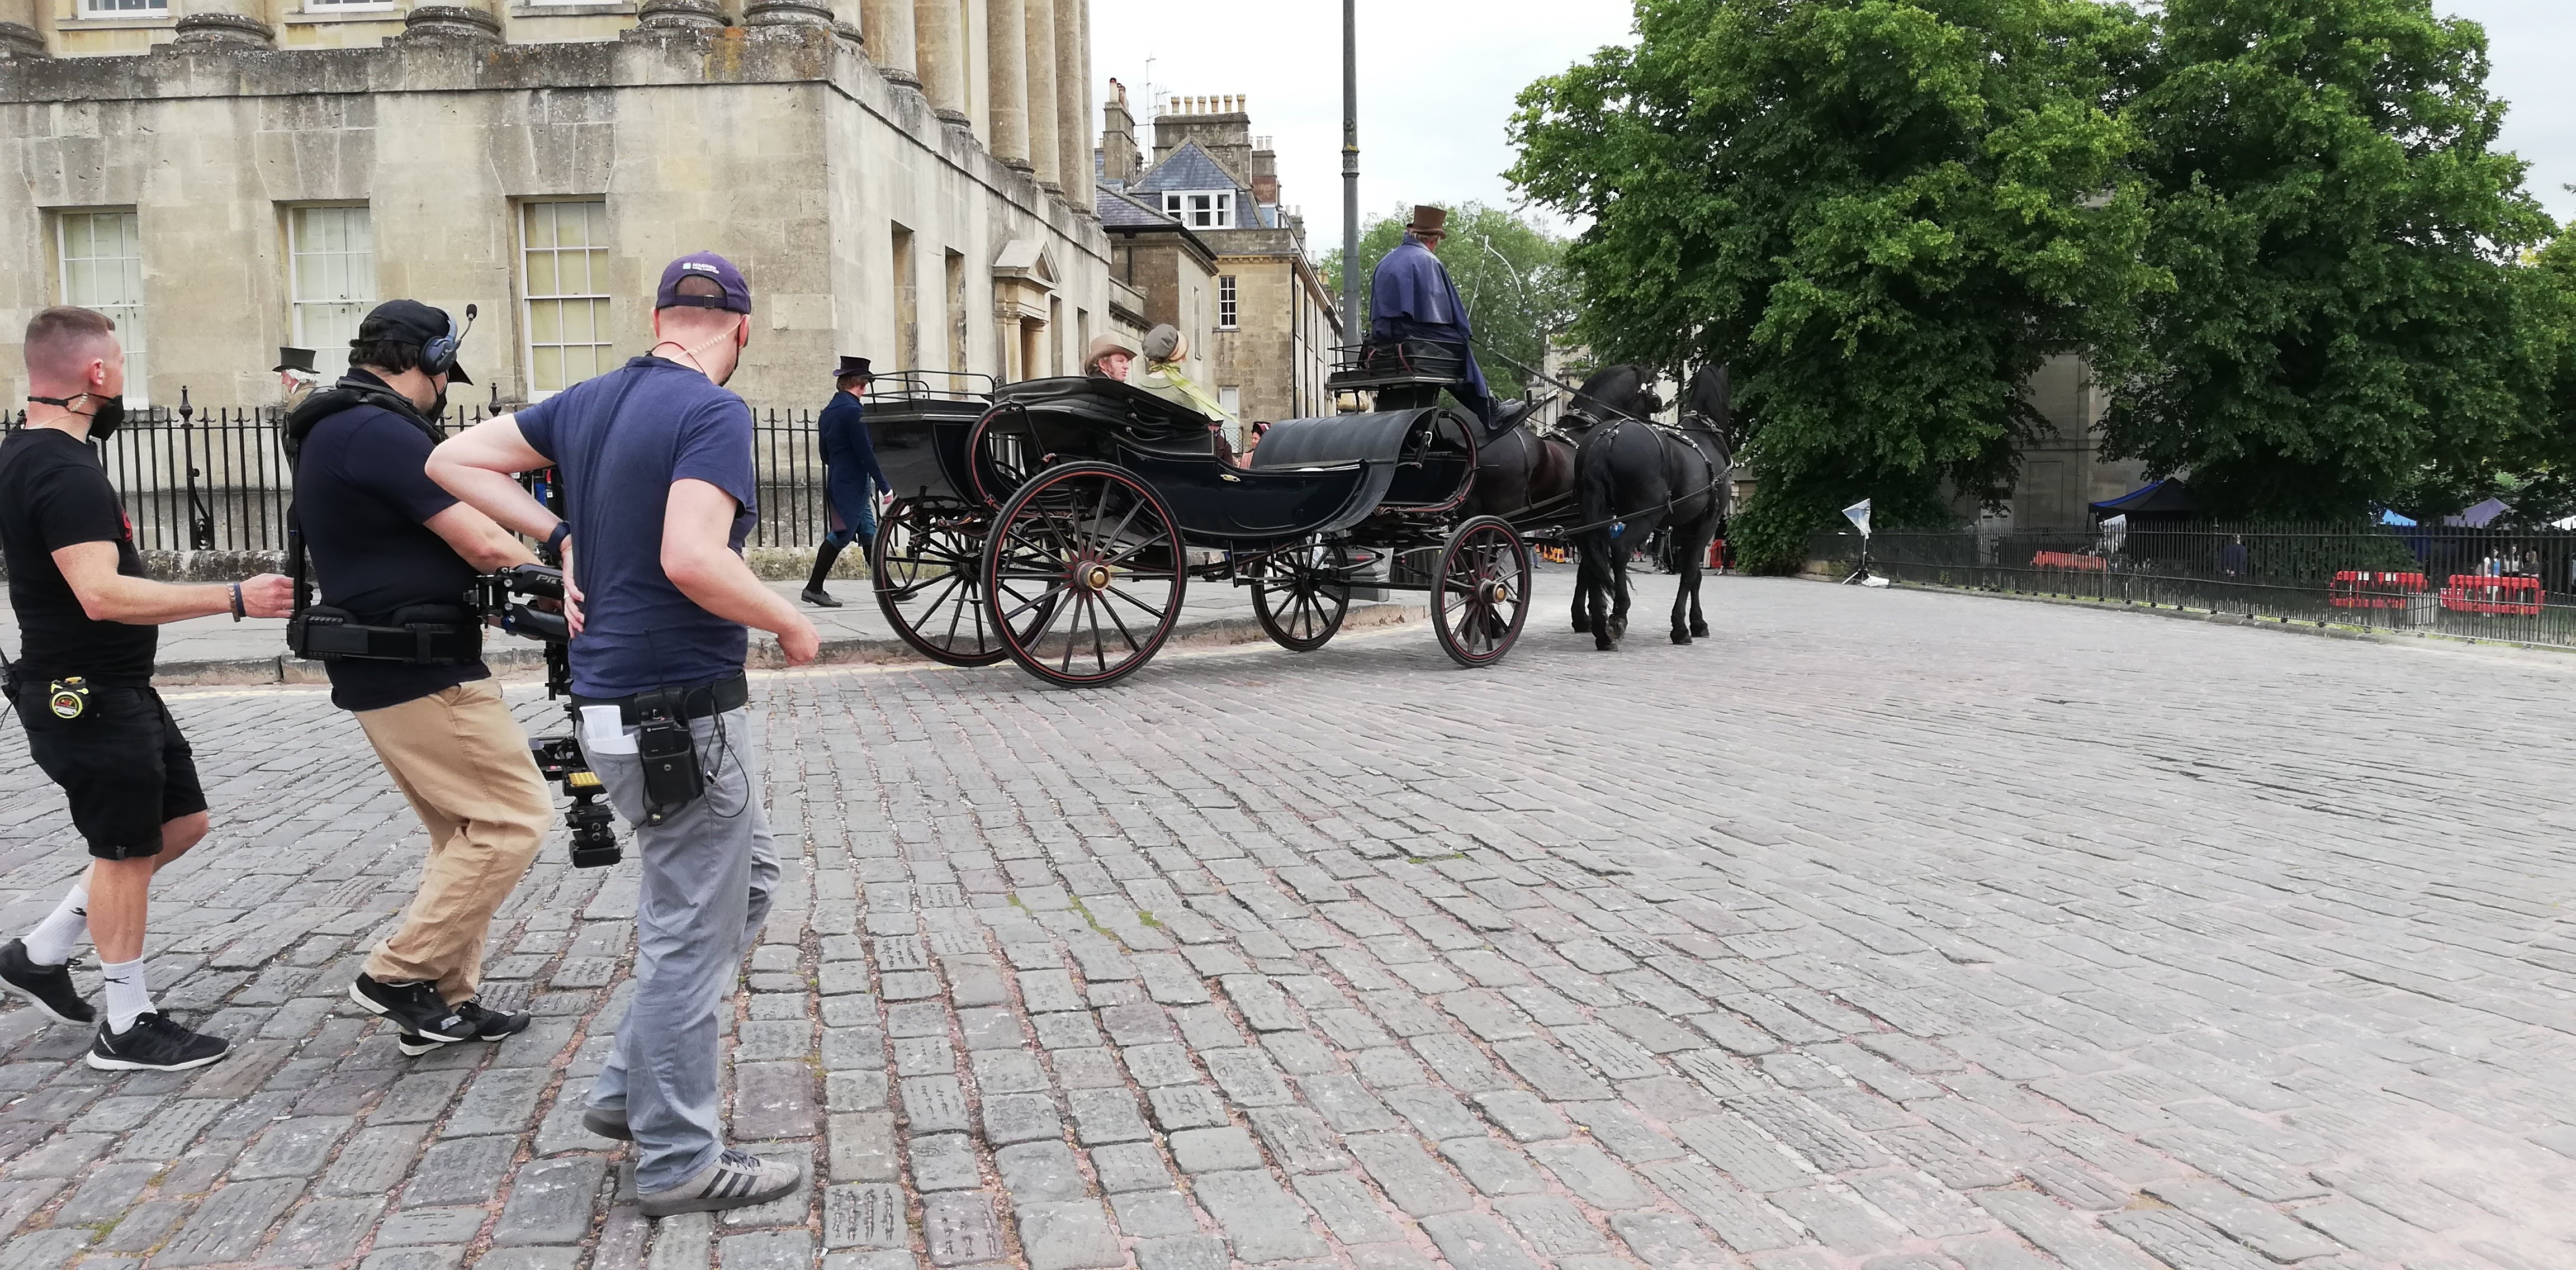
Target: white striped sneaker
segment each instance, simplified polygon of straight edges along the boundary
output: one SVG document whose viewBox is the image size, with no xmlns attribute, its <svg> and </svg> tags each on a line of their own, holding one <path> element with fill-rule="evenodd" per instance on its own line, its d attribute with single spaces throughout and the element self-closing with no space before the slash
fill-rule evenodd
<svg viewBox="0 0 2576 1270">
<path fill-rule="evenodd" d="M 803 1166 L 790 1162 L 765 1160 L 743 1151 L 728 1149 L 712 1164 L 676 1188 L 638 1194 L 638 1206 L 645 1217 L 660 1218 L 683 1213 L 732 1209 L 768 1202 L 793 1192 L 803 1180 Z"/>
</svg>

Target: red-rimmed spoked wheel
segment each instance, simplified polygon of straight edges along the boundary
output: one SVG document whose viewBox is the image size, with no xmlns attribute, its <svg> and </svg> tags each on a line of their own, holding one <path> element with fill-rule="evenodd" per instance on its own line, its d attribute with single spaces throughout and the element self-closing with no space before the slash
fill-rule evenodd
<svg viewBox="0 0 2576 1270">
<path fill-rule="evenodd" d="M 984 557 L 990 616 L 1008 655 L 1037 678 L 1062 686 L 1096 686 L 1112 682 L 1143 666 L 1166 641 L 1180 613 L 1186 581 L 1186 556 L 1171 511 L 1150 485 L 1116 465 L 1085 462 L 1052 467 L 1024 483 L 997 511 Z"/>
<path fill-rule="evenodd" d="M 1482 516 L 1468 520 L 1455 531 L 1442 551 L 1431 606 L 1436 634 L 1444 652 L 1464 667 L 1482 667 L 1500 660 L 1515 641 L 1526 619 L 1532 576 L 1530 552 L 1509 523 L 1498 517 Z"/>
<path fill-rule="evenodd" d="M 1008 656 L 990 619 L 983 579 L 983 537 L 988 521 L 983 510 L 951 498 L 928 497 L 901 501 L 882 515 L 873 547 L 873 587 L 877 602 L 895 632 L 914 649 L 935 660 L 954 666 L 993 665 Z"/>
</svg>

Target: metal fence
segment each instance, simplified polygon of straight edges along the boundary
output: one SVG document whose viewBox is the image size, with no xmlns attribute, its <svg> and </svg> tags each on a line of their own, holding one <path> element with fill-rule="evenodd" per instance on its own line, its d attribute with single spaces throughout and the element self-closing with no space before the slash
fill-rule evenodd
<svg viewBox="0 0 2576 1270">
<path fill-rule="evenodd" d="M 277 407 L 200 407 L 190 405 L 134 411 L 112 437 L 95 447 L 133 525 L 136 546 L 143 550 L 284 551 L 291 481 L 280 441 L 281 419 Z M 749 545 L 795 547 L 816 544 L 829 524 L 814 410 L 768 409 L 754 411 L 758 520 Z M 483 421 L 489 409 L 475 405 L 451 408 L 445 423 L 450 433 Z M 0 415 L 8 430 L 24 425 L 24 411 Z"/>
<path fill-rule="evenodd" d="M 2429 632 L 2506 642 L 2576 647 L 2576 530 L 2297 524 L 2217 524 L 2196 522 L 2063 533 L 1885 530 L 1867 540 L 1867 562 L 1873 572 L 1906 583 L 2250 616 L 2257 619 L 2335 626 Z M 1848 572 L 1863 558 L 1858 534 L 1821 534 L 1810 542 L 1809 558 Z"/>
</svg>

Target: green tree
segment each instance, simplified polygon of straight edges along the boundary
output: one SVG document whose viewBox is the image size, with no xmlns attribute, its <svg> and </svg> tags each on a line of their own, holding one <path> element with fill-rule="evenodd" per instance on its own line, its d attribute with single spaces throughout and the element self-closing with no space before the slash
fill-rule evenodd
<svg viewBox="0 0 2576 1270">
<path fill-rule="evenodd" d="M 1501 398 L 1517 395 L 1530 385 L 1527 377 L 1512 363 L 1541 368 L 1549 338 L 1569 326 L 1572 318 L 1572 288 L 1562 265 L 1564 242 L 1509 211 L 1473 202 L 1448 208 L 1448 236 L 1438 254 L 1466 306 L 1489 387 Z M 1381 258 L 1401 243 L 1411 212 L 1409 205 L 1390 216 L 1372 216 L 1364 221 L 1361 242 L 1363 322 L 1367 305 L 1366 279 Z M 1338 251 L 1329 254 L 1322 269 L 1329 292 L 1339 296 L 1341 261 Z"/>
<path fill-rule="evenodd" d="M 2134 166 L 2155 194 L 2147 259 L 2178 284 L 2146 301 L 2147 369 L 2117 388 L 2106 431 L 2113 452 L 2142 457 L 2154 472 L 2187 471 L 2205 509 L 2224 515 L 2356 516 L 2383 502 L 2436 516 L 2491 491 L 2493 474 L 2525 462 L 2515 452 L 2537 442 L 2555 344 L 2542 278 L 2512 262 L 2553 228 L 2521 187 L 2524 163 L 2494 149 L 2505 107 L 2486 93 L 2486 36 L 2475 23 L 2435 16 L 2429 0 L 2168 0 L 2154 51 L 2129 70 L 2126 118 L 2141 141 Z"/>
<path fill-rule="evenodd" d="M 1804 538 L 1846 502 L 1872 496 L 1883 524 L 1945 520 L 1948 488 L 1984 495 L 2010 484 L 2018 447 L 2047 426 L 2025 399 L 2024 383 L 2051 353 L 2090 350 L 2099 369 L 2118 374 L 2133 356 L 2135 299 L 2160 281 L 2139 259 L 2147 222 L 2144 193 L 2120 180 L 2132 139 L 2110 108 L 2117 72 L 2143 55 L 2148 29 L 2133 13 L 2087 0 L 1637 0 L 1637 45 L 1612 48 L 1525 91 L 1511 129 L 1521 155 L 1508 176 L 1540 201 L 1592 223 L 1566 251 L 1582 311 L 1575 331 L 1602 359 L 1664 366 L 1729 361 L 1760 485 L 1729 531 L 1749 564 L 1777 566 L 1803 557 Z"/>
</svg>

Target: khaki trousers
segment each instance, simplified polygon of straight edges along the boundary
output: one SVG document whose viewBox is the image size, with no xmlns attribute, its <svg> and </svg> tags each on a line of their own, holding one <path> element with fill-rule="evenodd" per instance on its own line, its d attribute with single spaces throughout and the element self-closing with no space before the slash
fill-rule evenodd
<svg viewBox="0 0 2576 1270">
<path fill-rule="evenodd" d="M 419 889 L 399 930 L 371 953 L 365 972 L 378 980 L 431 981 L 450 1005 L 472 998 L 478 990 L 484 944 L 492 915 L 522 878 L 540 848 L 553 816 L 552 800 L 531 756 L 527 736 L 510 712 L 497 685 L 487 680 L 461 684 L 400 705 L 355 713 L 369 740 L 426 828 L 431 842 Z"/>
</svg>

